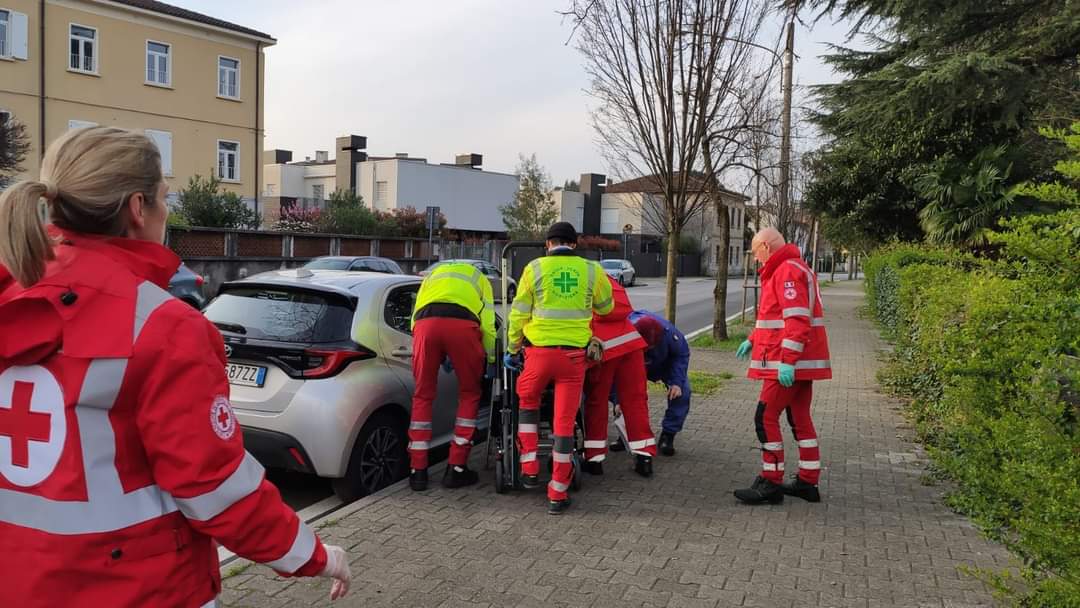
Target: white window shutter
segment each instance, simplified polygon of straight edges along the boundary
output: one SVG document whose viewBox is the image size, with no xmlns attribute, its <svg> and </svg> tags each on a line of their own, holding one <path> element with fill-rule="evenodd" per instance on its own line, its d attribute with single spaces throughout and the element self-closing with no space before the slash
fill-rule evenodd
<svg viewBox="0 0 1080 608">
<path fill-rule="evenodd" d="M 28 60 L 28 18 L 26 14 L 15 12 L 10 12 L 11 26 L 11 54 L 14 59 Z"/>
<path fill-rule="evenodd" d="M 167 131 L 161 131 L 148 129 L 144 132 L 153 142 L 157 147 L 161 157 L 162 171 L 165 176 L 172 176 L 173 172 L 172 165 L 172 133 Z"/>
</svg>

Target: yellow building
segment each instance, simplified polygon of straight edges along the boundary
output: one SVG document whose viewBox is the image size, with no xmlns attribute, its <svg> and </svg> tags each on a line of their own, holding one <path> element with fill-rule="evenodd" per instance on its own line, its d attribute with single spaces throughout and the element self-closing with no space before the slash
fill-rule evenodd
<svg viewBox="0 0 1080 608">
<path fill-rule="evenodd" d="M 267 34 L 153 0 L 0 0 L 0 120 L 13 119 L 25 124 L 33 146 L 23 165 L 27 175 L 37 176 L 44 147 L 69 129 L 93 125 L 108 125 L 146 132 L 159 146 L 171 193 L 183 188 L 192 175 L 219 175 L 226 186 L 252 203 L 257 199 L 262 170 L 264 73 L 263 49 L 277 42 Z"/>
</svg>

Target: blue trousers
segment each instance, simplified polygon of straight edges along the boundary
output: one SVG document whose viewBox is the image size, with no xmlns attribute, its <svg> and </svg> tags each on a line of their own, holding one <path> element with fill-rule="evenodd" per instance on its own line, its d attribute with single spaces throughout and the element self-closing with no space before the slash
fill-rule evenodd
<svg viewBox="0 0 1080 608">
<path fill-rule="evenodd" d="M 675 434 L 681 431 L 689 411 L 690 406 L 691 392 L 688 380 L 680 385 L 682 394 L 678 399 L 668 401 L 668 405 L 662 423 L 661 431 L 671 434 Z"/>
</svg>

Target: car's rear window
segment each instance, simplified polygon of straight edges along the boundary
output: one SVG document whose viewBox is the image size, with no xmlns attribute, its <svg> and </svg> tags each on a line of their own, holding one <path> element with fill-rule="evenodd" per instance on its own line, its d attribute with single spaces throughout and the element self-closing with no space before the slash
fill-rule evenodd
<svg viewBox="0 0 1080 608">
<path fill-rule="evenodd" d="M 346 270 L 349 268 L 351 260 L 327 259 L 317 259 L 311 261 L 304 265 L 304 268 L 311 269 L 336 270 Z"/>
<path fill-rule="evenodd" d="M 343 341 L 350 338 L 352 310 L 345 298 L 330 294 L 276 287 L 238 287 L 228 288 L 205 309 L 204 314 L 224 331 L 240 334 L 253 339 L 262 339 L 298 343 L 322 343 Z"/>
<path fill-rule="evenodd" d="M 606 260 L 601 262 L 602 267 L 606 269 L 622 269 L 622 260 Z"/>
</svg>

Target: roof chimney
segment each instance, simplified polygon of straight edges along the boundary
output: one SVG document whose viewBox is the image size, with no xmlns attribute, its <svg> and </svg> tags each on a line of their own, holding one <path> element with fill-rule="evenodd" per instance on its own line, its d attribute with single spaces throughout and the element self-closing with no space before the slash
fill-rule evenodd
<svg viewBox="0 0 1080 608">
<path fill-rule="evenodd" d="M 327 162 L 329 157 L 328 155 L 328 151 L 322 151 L 318 150 L 315 152 L 316 156 L 316 162 L 321 162 L 319 163 Z"/>
<path fill-rule="evenodd" d="M 362 151 L 367 147 L 366 136 L 349 135 L 336 138 L 335 144 L 336 156 L 336 183 L 339 188 L 350 191 L 355 191 L 358 183 L 357 178 L 356 163 L 367 160 L 367 153 Z"/>
<path fill-rule="evenodd" d="M 465 153 L 463 154 L 459 154 L 455 156 L 455 166 L 464 167 L 470 167 L 478 170 L 482 165 L 483 157 L 481 154 L 471 153 Z"/>
</svg>

